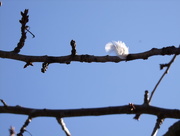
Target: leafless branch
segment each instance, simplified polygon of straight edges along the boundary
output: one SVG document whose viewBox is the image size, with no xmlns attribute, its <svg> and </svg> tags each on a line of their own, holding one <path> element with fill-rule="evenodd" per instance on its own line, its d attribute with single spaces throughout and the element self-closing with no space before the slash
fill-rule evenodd
<svg viewBox="0 0 180 136">
<path fill-rule="evenodd" d="M 23 126 L 21 127 L 20 131 L 21 132 L 16 135 L 19 136 L 23 136 L 23 134 L 26 130 L 28 132 L 26 129 L 26 128 L 29 124 L 31 122 L 32 118 L 31 116 L 28 116 L 28 118 L 25 122 Z"/>
<path fill-rule="evenodd" d="M 59 117 L 56 118 L 59 124 L 61 125 L 62 129 L 66 134 L 66 136 L 71 136 L 71 134 L 67 127 L 66 126 L 66 125 L 63 120 L 62 118 L 57 118 Z"/>
<path fill-rule="evenodd" d="M 153 95 L 157 88 L 160 83 L 165 75 L 167 74 L 169 69 L 170 69 L 171 64 L 173 63 L 176 57 L 176 55 L 174 55 L 174 56 L 168 64 L 165 65 L 163 65 L 167 67 L 165 71 L 155 86 L 152 92 L 151 93 L 149 100 L 149 104 L 151 102 Z M 161 64 L 161 66 L 162 66 L 162 65 Z M 162 67 L 161 68 L 162 70 Z"/>
<path fill-rule="evenodd" d="M 180 48 L 177 48 L 173 46 L 171 47 L 166 47 L 159 49 L 152 49 L 148 51 L 141 53 L 134 54 L 130 54 L 127 56 L 127 60 L 120 59 L 119 57 L 115 56 L 103 56 L 85 55 L 76 55 L 73 57 L 70 56 L 72 55 L 62 56 L 46 56 L 48 55 L 42 56 L 31 56 L 27 55 L 17 54 L 13 52 L 4 51 L 0 50 L 0 58 L 4 58 L 16 60 L 26 62 L 41 62 L 58 63 L 62 63 L 67 64 L 67 62 L 75 61 L 82 62 L 86 62 L 88 63 L 95 62 L 99 63 L 98 62 L 102 63 L 109 62 L 113 62 L 117 63 L 123 61 L 128 61 L 140 59 L 147 59 L 152 56 L 159 55 L 170 55 L 174 54 L 179 55 L 180 53 Z"/>
<path fill-rule="evenodd" d="M 0 106 L 0 113 L 8 113 L 22 115 L 31 115 L 31 117 L 62 117 L 60 118 L 66 117 L 70 117 L 89 116 L 99 116 L 103 115 L 122 114 L 136 114 L 136 113 L 153 115 L 157 116 L 162 115 L 165 117 L 163 118 L 169 118 L 180 119 L 180 110 L 178 109 L 168 109 L 152 106 L 140 105 L 136 105 L 134 104 L 135 109 L 133 110 L 130 109 L 129 105 L 120 106 L 116 106 L 96 108 L 91 108 L 73 109 L 61 109 L 57 110 L 45 109 L 39 109 L 27 108 L 19 106 L 7 106 L 9 107 Z"/>
<path fill-rule="evenodd" d="M 167 68 L 157 83 L 154 88 L 152 92 L 151 93 L 150 98 L 148 98 L 148 91 L 145 91 L 144 100 L 144 104 L 148 104 L 149 105 L 152 99 L 153 95 L 157 88 L 160 83 L 165 75 L 168 73 L 168 69 L 169 70 L 171 65 L 174 61 L 177 55 L 175 54 L 171 60 L 168 64 L 164 64 L 162 65 L 161 63 L 160 67 L 161 71 L 164 67 L 168 67 Z M 141 113 L 140 115 L 139 113 L 135 115 L 134 119 L 139 120 Z"/>
<path fill-rule="evenodd" d="M 26 32 L 25 31 L 28 26 L 26 26 L 26 24 L 29 20 L 29 16 L 27 15 L 28 13 L 28 9 L 25 9 L 24 12 L 21 12 L 21 16 L 22 16 L 21 20 L 18 21 L 21 23 L 21 37 L 17 45 L 17 47 L 12 51 L 15 53 L 19 53 L 22 47 L 24 46 L 26 38 Z"/>
</svg>

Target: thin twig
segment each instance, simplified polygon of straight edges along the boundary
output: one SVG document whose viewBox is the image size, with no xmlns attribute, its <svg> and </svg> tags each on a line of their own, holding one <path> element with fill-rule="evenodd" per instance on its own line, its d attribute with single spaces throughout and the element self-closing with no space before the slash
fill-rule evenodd
<svg viewBox="0 0 180 136">
<path fill-rule="evenodd" d="M 4 100 L 0 99 L 0 100 L 6 108 L 7 107 L 9 106 L 6 104 Z"/>
<path fill-rule="evenodd" d="M 30 31 L 28 25 L 26 28 L 27 32 L 29 32 L 32 36 L 32 38 L 35 38 L 35 35 Z"/>
<path fill-rule="evenodd" d="M 146 114 L 158 116 L 158 115 L 163 114 L 165 118 L 169 118 L 180 119 L 180 110 L 178 109 L 169 109 L 152 106 L 151 105 L 147 106 L 134 104 L 135 110 L 130 111 L 130 107 L 129 105 L 115 106 L 102 107 L 90 108 L 69 109 L 39 109 L 29 108 L 17 106 L 8 106 L 8 108 L 4 107 L 5 106 L 0 106 L 0 114 L 3 113 L 15 114 L 22 115 L 31 115 L 33 118 L 38 117 L 63 117 L 61 118 L 68 117 L 73 117 L 92 116 L 113 115 L 116 114 L 120 115 L 121 114 L 135 114 L 139 113 L 142 114 Z"/>
<path fill-rule="evenodd" d="M 19 136 L 23 136 L 23 134 L 26 130 L 28 132 L 26 129 L 26 128 L 29 124 L 31 122 L 32 118 L 30 115 L 27 120 L 25 122 L 23 126 L 21 127 L 20 131 L 21 132 L 16 135 Z"/>
<path fill-rule="evenodd" d="M 157 119 L 157 120 L 152 133 L 151 136 L 156 136 L 157 133 L 159 128 L 161 127 L 159 126 L 163 123 L 164 119 L 163 117 L 159 116 Z"/>
<path fill-rule="evenodd" d="M 66 126 L 66 125 L 63 120 L 62 118 L 57 118 L 59 117 L 56 118 L 59 124 L 61 125 L 62 129 L 66 134 L 66 136 L 71 136 L 71 134 L 67 127 Z"/>
<path fill-rule="evenodd" d="M 177 55 L 174 55 L 171 61 L 166 65 L 167 67 L 167 68 L 157 83 L 154 88 L 152 92 L 151 93 L 149 100 L 149 104 L 150 103 L 154 93 L 155 93 L 156 90 L 158 86 L 163 78 L 168 72 L 168 70 L 169 70 L 171 65 L 174 61 Z"/>
</svg>

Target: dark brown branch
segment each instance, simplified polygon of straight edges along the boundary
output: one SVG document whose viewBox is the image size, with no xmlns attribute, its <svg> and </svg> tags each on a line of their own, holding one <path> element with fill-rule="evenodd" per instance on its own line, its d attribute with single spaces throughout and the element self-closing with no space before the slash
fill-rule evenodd
<svg viewBox="0 0 180 136">
<path fill-rule="evenodd" d="M 180 53 L 180 48 L 176 48 L 173 46 L 171 47 L 167 47 L 159 49 L 152 49 L 148 51 L 141 53 L 134 54 L 130 54 L 127 56 L 127 60 L 123 60 L 116 56 L 103 56 L 85 55 L 76 55 L 73 57 L 70 56 L 72 55 L 64 56 L 56 56 L 58 57 L 52 56 L 31 56 L 18 54 L 11 52 L 4 51 L 0 50 L 0 58 L 5 58 L 22 61 L 27 62 L 41 62 L 58 63 L 65 63 L 73 61 L 84 62 L 89 62 L 87 63 L 95 62 L 99 62 L 103 63 L 108 62 L 113 62 L 117 63 L 123 61 L 127 61 L 139 59 L 146 59 L 152 56 L 159 55 L 170 55 L 174 54 L 179 55 Z"/>
<path fill-rule="evenodd" d="M 62 109 L 58 110 L 44 109 L 38 109 L 28 108 L 17 106 L 7 106 L 9 107 L 0 106 L 0 113 L 8 113 L 22 115 L 29 115 L 32 117 L 61 117 L 61 118 L 65 117 L 69 117 L 88 116 L 99 116 L 103 115 L 120 114 L 137 114 L 135 113 L 146 114 L 154 115 L 156 116 L 163 115 L 164 118 L 171 118 L 180 119 L 180 110 L 176 109 L 166 109 L 152 106 L 138 105 L 133 105 L 134 109 L 132 110 L 131 110 L 129 105 L 125 105 L 123 106 L 107 107 L 95 108 L 91 108 L 73 109 L 68 109 L 64 110 Z"/>
<path fill-rule="evenodd" d="M 66 134 L 66 136 L 71 136 L 71 134 L 66 126 L 66 125 L 63 120 L 62 118 L 57 118 L 59 117 L 56 118 L 59 124 L 61 125 L 62 129 Z"/>
<path fill-rule="evenodd" d="M 28 9 L 25 9 L 24 12 L 21 12 L 21 16 L 22 16 L 21 20 L 18 21 L 21 23 L 21 37 L 17 45 L 17 47 L 12 51 L 15 53 L 19 53 L 23 46 L 24 46 L 26 38 L 28 38 L 26 36 L 26 32 L 25 32 L 28 27 L 26 24 L 29 20 L 29 16 L 27 15 L 28 13 Z"/>
</svg>

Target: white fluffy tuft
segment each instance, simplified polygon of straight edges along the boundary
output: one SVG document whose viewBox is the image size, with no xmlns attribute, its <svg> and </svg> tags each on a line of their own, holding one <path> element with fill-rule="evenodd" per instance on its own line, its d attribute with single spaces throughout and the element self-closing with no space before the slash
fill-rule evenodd
<svg viewBox="0 0 180 136">
<path fill-rule="evenodd" d="M 125 43 L 121 41 L 116 41 L 118 42 L 114 41 L 112 42 L 110 42 L 105 45 L 105 48 L 106 52 L 115 52 L 117 55 L 118 56 L 122 59 L 126 59 L 127 55 L 129 54 L 129 50 Z"/>
</svg>

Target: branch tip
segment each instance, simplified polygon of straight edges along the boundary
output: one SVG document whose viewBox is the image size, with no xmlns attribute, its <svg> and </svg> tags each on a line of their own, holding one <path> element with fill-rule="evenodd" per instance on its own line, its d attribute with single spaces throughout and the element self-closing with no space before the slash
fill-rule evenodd
<svg viewBox="0 0 180 136">
<path fill-rule="evenodd" d="M 25 9 L 23 13 L 22 11 L 20 12 L 22 17 L 21 20 L 18 21 L 21 23 L 21 37 L 17 45 L 18 46 L 14 48 L 13 52 L 15 53 L 19 53 L 20 51 L 23 47 L 25 43 L 25 41 L 27 37 L 26 36 L 26 32 L 25 31 L 27 27 L 26 24 L 29 20 L 29 16 L 27 15 L 28 13 L 28 9 Z"/>
<path fill-rule="evenodd" d="M 149 94 L 148 90 L 146 90 L 144 96 L 144 105 L 149 105 Z"/>
</svg>

